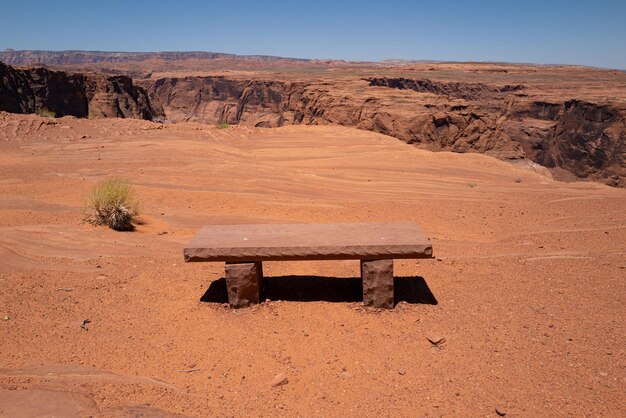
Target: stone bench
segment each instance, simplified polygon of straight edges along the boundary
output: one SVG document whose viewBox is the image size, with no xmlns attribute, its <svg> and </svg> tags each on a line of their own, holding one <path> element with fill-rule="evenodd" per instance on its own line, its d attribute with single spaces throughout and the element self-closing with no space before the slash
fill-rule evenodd
<svg viewBox="0 0 626 418">
<path fill-rule="evenodd" d="M 394 301 L 393 259 L 432 258 L 432 244 L 415 223 L 305 224 L 269 224 L 213 225 L 203 227 L 183 251 L 186 262 L 225 262 L 225 276 L 230 306 L 237 308 L 259 303 L 263 276 L 262 261 L 323 260 L 360 259 L 364 305 L 381 308 L 393 308 Z"/>
</svg>

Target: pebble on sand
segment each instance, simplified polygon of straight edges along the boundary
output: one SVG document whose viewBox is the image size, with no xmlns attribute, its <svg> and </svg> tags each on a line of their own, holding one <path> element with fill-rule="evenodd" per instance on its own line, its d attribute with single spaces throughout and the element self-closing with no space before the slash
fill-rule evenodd
<svg viewBox="0 0 626 418">
<path fill-rule="evenodd" d="M 444 344 L 446 341 L 445 337 L 440 335 L 431 334 L 426 336 L 427 340 L 434 346 L 438 347 Z"/>
<path fill-rule="evenodd" d="M 288 379 L 286 375 L 284 373 L 280 373 L 275 376 L 271 382 L 271 387 L 276 387 L 284 385 L 288 383 Z"/>
</svg>

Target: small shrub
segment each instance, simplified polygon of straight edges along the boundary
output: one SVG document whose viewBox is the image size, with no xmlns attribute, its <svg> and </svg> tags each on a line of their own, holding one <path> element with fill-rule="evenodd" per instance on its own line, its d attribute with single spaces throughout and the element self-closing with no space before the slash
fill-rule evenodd
<svg viewBox="0 0 626 418">
<path fill-rule="evenodd" d="M 134 217 L 138 215 L 138 202 L 134 196 L 134 190 L 127 180 L 119 178 L 110 178 L 98 184 L 93 187 L 88 197 L 88 213 L 86 217 L 87 221 L 95 225 L 105 225 L 117 231 L 131 231 L 135 229 L 132 223 Z"/>
<path fill-rule="evenodd" d="M 44 117 L 55 118 L 56 116 L 55 112 L 52 111 L 44 108 L 39 108 L 41 109 L 36 109 L 35 112 L 38 115 Z"/>
<path fill-rule="evenodd" d="M 227 123 L 221 123 L 217 125 L 217 128 L 220 129 L 225 129 L 230 128 L 231 125 Z"/>
<path fill-rule="evenodd" d="M 468 183 L 468 185 L 471 189 L 472 188 L 476 187 L 477 184 L 473 182 L 469 182 L 471 183 Z"/>
</svg>

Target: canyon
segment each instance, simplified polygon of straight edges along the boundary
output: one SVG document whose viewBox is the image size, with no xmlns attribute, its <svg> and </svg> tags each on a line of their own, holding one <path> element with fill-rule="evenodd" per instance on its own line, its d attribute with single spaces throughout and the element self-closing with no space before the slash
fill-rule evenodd
<svg viewBox="0 0 626 418">
<path fill-rule="evenodd" d="M 626 73 L 582 67 L 467 63 L 353 63 L 268 57 L 239 57 L 228 54 L 201 53 L 156 53 L 152 54 L 67 52 L 40 54 L 14 51 L 1 53 L 0 58 L 21 65 L 36 60 L 52 63 L 50 68 L 24 68 L 0 67 L 0 110 L 29 113 L 45 107 L 57 116 L 70 115 L 81 117 L 129 117 L 174 123 L 189 122 L 257 127 L 279 127 L 287 125 L 339 125 L 367 130 L 391 136 L 417 147 L 434 151 L 475 152 L 536 167 L 547 167 L 555 178 L 563 180 L 589 179 L 623 187 L 626 174 Z"/>
</svg>

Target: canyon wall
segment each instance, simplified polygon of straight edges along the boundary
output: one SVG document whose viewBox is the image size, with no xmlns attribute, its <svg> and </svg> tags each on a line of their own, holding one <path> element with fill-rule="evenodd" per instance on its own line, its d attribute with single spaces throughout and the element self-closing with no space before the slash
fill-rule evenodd
<svg viewBox="0 0 626 418">
<path fill-rule="evenodd" d="M 168 119 L 174 122 L 189 121 L 204 123 L 224 123 L 260 127 L 275 127 L 291 124 L 336 124 L 369 130 L 396 137 L 408 143 L 428 146 L 432 149 L 462 152 L 480 152 L 503 158 L 520 158 L 524 155 L 521 146 L 512 141 L 500 127 L 497 116 L 482 108 L 464 102 L 451 103 L 438 97 L 409 101 L 401 103 L 394 101 L 392 96 L 382 90 L 368 90 L 368 83 L 364 81 L 356 84 L 294 82 L 228 79 L 223 77 L 187 77 L 183 78 L 167 78 L 142 82 L 152 98 L 163 105 Z"/>
<path fill-rule="evenodd" d="M 568 100 L 561 103 L 532 102 L 518 108 L 513 118 L 504 125 L 512 139 L 522 144 L 527 158 L 549 168 L 560 168 L 572 173 L 577 177 L 601 180 L 612 186 L 625 186 L 624 181 L 626 174 L 625 158 L 626 150 L 626 118 L 624 109 L 577 100 Z"/>
<path fill-rule="evenodd" d="M 153 100 L 162 104 L 168 119 L 174 122 L 187 121 L 216 124 L 223 123 L 260 127 L 276 127 L 289 124 L 336 124 L 370 130 L 392 136 L 425 149 L 459 152 L 478 152 L 504 159 L 527 158 L 546 167 L 562 169 L 579 178 L 589 178 L 603 181 L 615 186 L 622 186 L 626 170 L 624 159 L 626 136 L 626 113 L 623 109 L 576 100 L 545 102 L 535 100 L 526 93 L 523 85 L 489 85 L 478 83 L 444 83 L 421 79 L 366 78 L 357 80 L 316 81 L 312 82 L 233 79 L 218 76 L 171 78 L 141 81 Z"/>
<path fill-rule="evenodd" d="M 66 115 L 95 118 L 112 117 L 135 118 L 158 121 L 238 124 L 253 127 L 277 127 L 285 125 L 335 124 L 369 130 L 392 136 L 415 146 L 435 151 L 477 152 L 503 159 L 527 159 L 551 169 L 561 178 L 575 178 L 599 180 L 614 186 L 624 186 L 626 141 L 626 105 L 618 100 L 602 103 L 547 94 L 543 91 L 520 84 L 470 82 L 431 80 L 427 78 L 334 76 L 278 78 L 266 75 L 200 76 L 148 78 L 134 81 L 129 77 L 91 72 L 78 73 L 36 68 L 17 69 L 0 63 L 0 110 L 21 113 L 38 113 L 60 117 Z"/>
<path fill-rule="evenodd" d="M 158 121 L 164 119 L 164 113 L 158 102 L 152 104 L 144 89 L 134 84 L 131 78 L 124 76 L 110 76 L 95 73 L 83 74 L 69 73 L 61 71 L 52 71 L 45 68 L 37 68 L 17 69 L 0 63 L 0 110 L 15 113 L 39 113 L 45 115 L 60 117 L 68 115 L 79 117 L 102 118 L 112 117 L 145 119 Z"/>
</svg>

